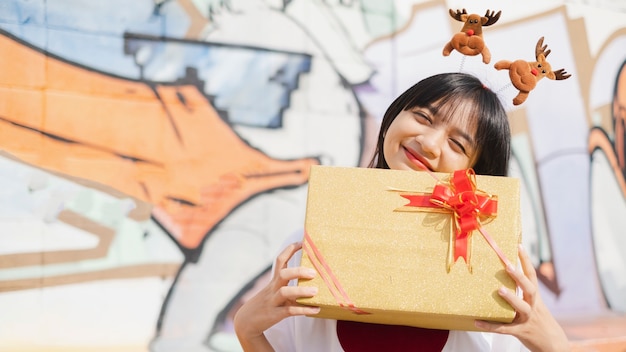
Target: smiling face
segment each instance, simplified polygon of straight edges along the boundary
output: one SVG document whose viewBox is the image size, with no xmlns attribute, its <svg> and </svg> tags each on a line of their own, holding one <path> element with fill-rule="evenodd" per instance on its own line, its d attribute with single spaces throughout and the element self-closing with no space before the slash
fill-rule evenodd
<svg viewBox="0 0 626 352">
<path fill-rule="evenodd" d="M 456 170 L 472 167 L 477 159 L 478 152 L 475 140 L 476 125 L 470 123 L 468 118 L 457 117 L 465 115 L 463 106 L 454 107 L 455 115 L 451 116 L 440 109 L 425 107 L 416 107 L 404 110 L 396 117 L 387 130 L 383 146 L 383 155 L 391 169 L 410 170 L 428 170 L 438 172 L 452 172 Z"/>
<path fill-rule="evenodd" d="M 448 172 L 472 167 L 476 173 L 481 175 L 506 176 L 510 151 L 510 131 L 507 115 L 497 95 L 485 86 L 473 75 L 462 73 L 443 73 L 425 78 L 412 86 L 395 99 L 387 109 L 381 122 L 377 143 L 369 167 L 388 169 L 430 170 L 440 172 Z"/>
</svg>

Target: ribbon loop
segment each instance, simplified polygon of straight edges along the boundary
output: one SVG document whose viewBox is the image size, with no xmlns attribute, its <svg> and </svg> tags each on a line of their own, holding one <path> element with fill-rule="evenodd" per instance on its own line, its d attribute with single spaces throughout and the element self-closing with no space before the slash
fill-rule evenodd
<svg viewBox="0 0 626 352">
<path fill-rule="evenodd" d="M 469 242 L 473 231 L 478 230 L 485 236 L 488 242 L 496 252 L 502 261 L 506 263 L 506 259 L 495 245 L 494 241 L 482 230 L 481 221 L 487 219 L 495 217 L 497 213 L 497 198 L 476 189 L 476 176 L 473 169 L 456 170 L 451 176 L 449 184 L 439 182 L 434 188 L 432 194 L 399 194 L 410 201 L 404 207 L 442 208 L 453 213 L 454 246 L 449 247 L 454 251 L 449 257 L 448 270 L 459 257 L 463 258 L 471 271 Z M 453 258 L 451 263 L 450 258 Z"/>
</svg>

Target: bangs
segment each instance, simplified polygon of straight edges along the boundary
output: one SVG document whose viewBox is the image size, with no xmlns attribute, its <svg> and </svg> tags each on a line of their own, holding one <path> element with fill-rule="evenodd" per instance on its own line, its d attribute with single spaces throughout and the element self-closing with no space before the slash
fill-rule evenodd
<svg viewBox="0 0 626 352">
<path fill-rule="evenodd" d="M 446 122 L 458 122 L 469 127 L 476 125 L 478 118 L 484 114 L 483 108 L 485 104 L 485 94 L 487 93 L 478 79 L 468 82 L 438 82 L 435 80 L 428 80 L 427 87 L 423 87 L 420 94 L 415 94 L 412 99 L 405 100 L 401 107 L 403 111 L 417 107 L 427 107 L 434 113 L 439 115 Z"/>
<path fill-rule="evenodd" d="M 438 115 L 443 122 L 456 125 L 468 132 L 471 132 L 471 135 L 475 135 L 478 122 L 483 113 L 481 106 L 477 103 L 475 99 L 466 96 L 456 95 L 448 95 L 429 106 L 430 110 L 435 114 Z"/>
</svg>

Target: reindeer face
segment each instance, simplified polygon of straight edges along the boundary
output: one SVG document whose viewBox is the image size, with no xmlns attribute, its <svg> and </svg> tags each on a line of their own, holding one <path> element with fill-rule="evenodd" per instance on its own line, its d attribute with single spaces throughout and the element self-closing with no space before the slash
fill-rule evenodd
<svg viewBox="0 0 626 352">
<path fill-rule="evenodd" d="M 462 11 L 458 10 L 455 13 L 451 8 L 449 11 L 451 17 L 452 17 L 458 21 L 465 22 L 460 32 L 463 32 L 470 36 L 475 35 L 482 36 L 482 26 L 489 26 L 495 23 L 500 18 L 501 11 L 496 12 L 487 10 L 486 14 L 483 16 L 476 14 L 468 14 L 464 8 Z"/>
<path fill-rule="evenodd" d="M 528 63 L 531 69 L 531 73 L 535 76 L 537 81 L 538 81 L 544 77 L 554 80 L 556 78 L 555 74 L 552 70 L 551 66 L 545 59 L 535 62 Z"/>
<path fill-rule="evenodd" d="M 537 71 L 537 80 L 544 77 L 547 77 L 552 80 L 562 80 L 566 79 L 571 76 L 565 72 L 563 68 L 554 72 L 546 59 L 552 50 L 547 49 L 547 45 L 544 45 L 543 42 L 544 38 L 542 36 L 536 44 L 535 53 L 536 58 L 537 62 L 529 64 L 536 67 Z"/>
<path fill-rule="evenodd" d="M 482 35 L 483 18 L 487 21 L 487 17 L 482 17 L 476 14 L 471 14 L 466 16 L 462 16 L 467 18 L 461 30 L 463 32 L 470 36 L 475 35 Z"/>
</svg>

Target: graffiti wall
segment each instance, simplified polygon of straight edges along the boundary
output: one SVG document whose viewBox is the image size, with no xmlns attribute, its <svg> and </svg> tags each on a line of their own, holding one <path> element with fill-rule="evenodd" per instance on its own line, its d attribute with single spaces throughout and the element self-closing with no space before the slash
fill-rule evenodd
<svg viewBox="0 0 626 352">
<path fill-rule="evenodd" d="M 502 98 L 514 131 L 511 176 L 522 180 L 523 237 L 538 272 L 543 297 L 556 316 L 626 310 L 626 135 L 626 8 L 557 2 L 528 1 L 226 0 L 115 0 L 92 2 L 73 0 L 4 0 L 0 5 L 0 331 L 0 351 L 239 351 L 231 324 L 233 313 L 266 280 L 269 267 L 287 237 L 303 228 L 308 172 L 310 165 L 365 166 L 370 161 L 373 142 L 384 111 L 393 98 L 421 78 L 440 72 L 468 72 L 476 75 Z M 492 59 L 487 65 L 481 56 L 441 55 L 444 46 L 463 25 L 449 14 L 450 8 L 482 14 L 488 9 L 503 12 L 498 22 L 483 29 Z M 541 80 L 521 105 L 512 104 L 520 91 L 512 85 L 507 70 L 496 70 L 495 61 L 536 60 L 540 37 L 549 50 L 552 67 L 573 75 L 567 80 Z"/>
</svg>

